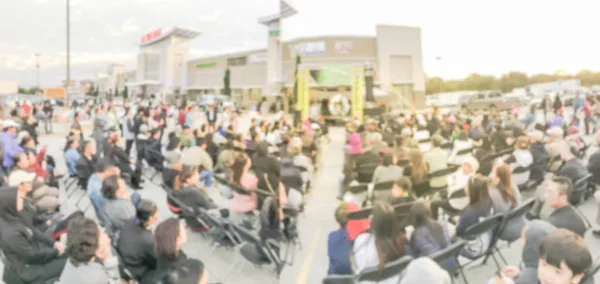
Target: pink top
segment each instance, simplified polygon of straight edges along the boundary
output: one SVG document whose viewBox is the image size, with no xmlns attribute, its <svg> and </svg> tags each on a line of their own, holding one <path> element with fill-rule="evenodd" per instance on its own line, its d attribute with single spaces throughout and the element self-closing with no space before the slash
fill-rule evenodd
<svg viewBox="0 0 600 284">
<path fill-rule="evenodd" d="M 233 197 L 231 201 L 231 210 L 238 213 L 244 213 L 249 212 L 256 209 L 257 203 L 257 197 L 255 191 L 258 185 L 258 181 L 257 177 L 248 173 L 242 175 L 240 183 L 241 183 L 241 187 L 247 190 L 252 191 L 252 195 L 243 195 L 236 193 L 238 192 L 233 191 Z"/>
<path fill-rule="evenodd" d="M 354 155 L 355 154 L 361 154 L 363 151 L 362 147 L 362 143 L 360 135 L 357 133 L 352 133 L 349 139 L 349 145 L 348 154 Z"/>
</svg>

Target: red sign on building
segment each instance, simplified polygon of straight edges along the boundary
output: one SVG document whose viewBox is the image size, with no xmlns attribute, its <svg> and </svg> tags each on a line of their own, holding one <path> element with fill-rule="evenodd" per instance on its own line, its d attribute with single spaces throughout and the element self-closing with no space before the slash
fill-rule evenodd
<svg viewBox="0 0 600 284">
<path fill-rule="evenodd" d="M 141 43 L 144 43 L 155 39 L 161 36 L 162 30 L 159 28 L 142 36 L 141 41 Z"/>
</svg>

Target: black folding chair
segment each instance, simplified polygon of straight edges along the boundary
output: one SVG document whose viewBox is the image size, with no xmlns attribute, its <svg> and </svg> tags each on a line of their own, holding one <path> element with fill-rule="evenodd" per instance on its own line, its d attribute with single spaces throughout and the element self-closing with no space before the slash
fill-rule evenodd
<svg viewBox="0 0 600 284">
<path fill-rule="evenodd" d="M 358 175 L 357 178 L 358 182 L 363 183 L 371 183 L 372 181 L 375 170 L 379 165 L 378 163 L 376 164 L 370 164 L 358 165 L 358 169 L 357 171 Z"/>
<path fill-rule="evenodd" d="M 472 225 L 467 229 L 462 237 L 466 240 L 472 240 L 478 238 L 484 237 L 484 238 L 488 237 L 489 239 L 488 247 L 481 253 L 468 257 L 471 261 L 470 263 L 483 257 L 487 255 L 489 250 L 491 249 L 496 242 L 497 238 L 499 237 L 498 230 L 502 224 L 504 217 L 502 214 L 496 214 L 485 219 L 476 224 Z M 497 259 L 493 253 L 491 255 L 496 265 L 497 269 L 500 269 L 501 267 Z M 490 236 L 481 236 L 485 234 Z M 482 262 L 482 264 L 486 264 Z"/>
<path fill-rule="evenodd" d="M 523 187 L 523 190 L 529 190 L 537 188 L 543 181 L 544 179 L 544 172 L 545 172 L 549 162 L 549 158 L 547 157 L 534 162 L 530 167 L 530 178 L 527 182 Z M 532 175 L 534 173 L 538 173 L 540 174 L 539 178 L 535 179 Z"/>
<path fill-rule="evenodd" d="M 372 208 L 366 208 L 356 211 L 350 212 L 347 214 L 347 218 L 350 220 L 359 220 L 368 219 L 370 216 L 372 212 Z"/>
<path fill-rule="evenodd" d="M 508 224 L 511 224 L 511 222 L 520 218 L 525 218 L 525 216 L 531 209 L 535 203 L 535 199 L 530 199 L 511 211 L 505 215 L 501 225 L 497 231 L 497 238 L 494 239 L 494 243 L 490 243 L 489 249 L 487 250 L 486 255 L 483 261 L 484 265 L 489 257 L 489 256 L 495 253 L 499 253 L 498 254 L 505 264 L 508 264 L 506 260 L 500 251 L 500 249 L 497 245 L 498 240 L 502 240 L 507 242 L 509 246 L 520 238 L 510 240 L 508 239 L 503 239 L 502 236 Z"/>
<path fill-rule="evenodd" d="M 409 165 L 410 161 L 408 160 L 398 160 L 396 164 L 398 166 L 403 168 Z"/>
<path fill-rule="evenodd" d="M 458 262 L 458 257 L 463 249 L 467 244 L 467 242 L 463 240 L 459 240 L 454 243 L 441 250 L 438 251 L 428 256 L 430 258 L 440 265 L 441 265 L 447 261 L 454 259 L 457 265 L 456 271 L 449 271 L 454 279 L 459 271 L 465 283 L 467 284 L 469 283 L 467 279 L 462 266 Z"/>
<path fill-rule="evenodd" d="M 2 262 L 4 266 L 3 275 L 2 279 L 4 283 L 17 284 L 26 284 L 16 273 L 14 268 L 12 266 L 12 262 L 8 259 L 4 253 L 4 249 L 0 249 L 0 259 Z M 60 277 L 60 276 L 47 280 L 42 283 L 46 284 L 52 284 L 57 283 Z"/>
<path fill-rule="evenodd" d="M 355 276 L 353 275 L 328 275 L 328 276 L 324 278 L 322 283 L 325 284 L 352 284 L 356 283 L 355 280 Z"/>
<path fill-rule="evenodd" d="M 400 275 L 413 259 L 411 256 L 405 256 L 397 260 L 386 263 L 382 269 L 379 269 L 379 267 L 366 268 L 359 273 L 357 278 L 357 282 L 367 281 L 371 281 L 376 283 L 390 278 L 396 276 Z"/>
<path fill-rule="evenodd" d="M 453 143 L 451 142 L 445 142 L 447 143 L 443 143 L 440 148 L 444 150 L 445 150 L 449 151 L 453 149 Z"/>
<path fill-rule="evenodd" d="M 242 241 L 242 242 L 239 246 L 242 257 L 255 266 L 261 268 L 265 266 L 273 265 L 275 269 L 275 272 L 278 276 L 284 266 L 280 259 L 278 254 L 274 251 L 278 249 L 278 244 L 272 242 L 268 242 L 264 245 L 261 245 L 259 237 L 255 234 L 238 225 L 232 224 L 233 228 Z M 229 276 L 231 271 L 237 264 L 239 260 L 237 257 L 224 275 Z M 238 270 L 242 271 L 245 265 L 244 263 Z M 260 255 L 264 255 L 265 259 Z M 226 282 L 225 278 L 222 282 Z M 231 274 L 237 274 L 236 272 Z"/>
<path fill-rule="evenodd" d="M 569 201 L 577 211 L 586 224 L 587 228 L 591 228 L 592 226 L 590 222 L 584 214 L 580 210 L 577 205 L 580 205 L 589 197 L 593 195 L 593 191 L 595 187 L 590 181 L 593 174 L 588 174 L 575 181 L 573 185 L 573 189 L 569 198 Z"/>
<path fill-rule="evenodd" d="M 154 178 L 160 173 L 164 170 L 164 163 L 165 159 L 163 155 L 158 151 L 146 148 L 145 151 L 144 157 L 146 161 L 153 170 L 154 168 L 154 172 L 149 178 L 150 182 L 154 183 Z M 150 161 L 148 161 L 149 159 L 150 157 Z"/>
<path fill-rule="evenodd" d="M 423 178 L 419 181 L 413 184 L 413 188 L 412 188 L 414 195 L 418 198 L 426 197 L 430 196 L 433 192 L 430 187 L 429 183 L 430 179 L 426 176 L 427 177 Z"/>
<path fill-rule="evenodd" d="M 519 175 L 527 173 L 527 181 L 520 184 L 517 184 L 518 189 L 521 191 L 528 189 L 527 187 L 531 170 L 531 164 L 530 166 L 524 167 L 518 166 L 512 170 L 512 175 Z"/>
<path fill-rule="evenodd" d="M 584 277 L 580 282 L 581 283 L 594 283 L 594 277 L 600 270 L 600 260 L 597 256 L 595 260 L 589 269 L 585 272 Z"/>
<path fill-rule="evenodd" d="M 427 175 L 430 180 L 440 178 L 446 177 L 451 174 L 455 173 L 458 168 L 458 166 L 447 166 L 449 167 L 434 172 Z M 430 190 L 434 193 L 443 190 L 447 189 L 448 185 L 446 183 L 446 185 L 439 187 L 430 187 Z"/>
</svg>

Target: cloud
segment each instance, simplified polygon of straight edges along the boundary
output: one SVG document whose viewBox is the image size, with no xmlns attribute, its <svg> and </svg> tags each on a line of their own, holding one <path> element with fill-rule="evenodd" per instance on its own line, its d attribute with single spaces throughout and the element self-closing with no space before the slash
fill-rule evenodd
<svg viewBox="0 0 600 284">
<path fill-rule="evenodd" d="M 128 20 L 119 27 L 118 28 L 113 26 L 114 25 L 106 25 L 106 27 L 109 31 L 109 34 L 114 37 L 117 37 L 125 35 L 131 34 L 140 30 L 140 28 L 135 21 L 131 18 L 128 19 Z"/>
</svg>

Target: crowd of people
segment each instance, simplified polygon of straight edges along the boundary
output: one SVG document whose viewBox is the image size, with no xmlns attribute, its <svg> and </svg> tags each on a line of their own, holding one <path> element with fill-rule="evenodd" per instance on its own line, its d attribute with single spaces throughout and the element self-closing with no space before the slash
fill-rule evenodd
<svg viewBox="0 0 600 284">
<path fill-rule="evenodd" d="M 138 283 L 208 283 L 208 273 L 202 261 L 190 258 L 182 250 L 188 229 L 218 243 L 242 244 L 241 253 L 250 263 L 273 265 L 278 276 L 284 264 L 279 255 L 281 246 L 286 242 L 293 242 L 297 235 L 294 218 L 303 210 L 303 196 L 310 189 L 312 176 L 317 169 L 320 124 L 308 122 L 293 128 L 281 114 L 271 118 L 263 113 L 254 114 L 249 129 L 239 129 L 237 112 L 232 104 L 217 102 L 203 109 L 180 98 L 174 106 L 158 101 L 141 100 L 129 105 L 117 106 L 111 101 L 74 107 L 71 126 L 63 149 L 67 171 L 64 176 L 55 172 L 54 158 L 46 155 L 47 147 L 38 143 L 36 126 L 27 127 L 34 118 L 25 110 L 28 104 L 18 105 L 11 112 L 12 118 L 2 121 L 1 147 L 3 154 L 2 177 L 0 181 L 7 189 L 0 192 L 0 247 L 5 265 L 4 282 L 9 283 L 115 283 L 134 281 Z M 155 179 L 144 177 L 150 168 L 161 174 L 162 186 L 168 195 L 165 201 L 175 217 L 159 222 L 157 200 L 144 200 L 138 192 Z M 94 215 L 86 217 L 82 209 L 65 217 L 61 212 L 61 196 L 70 190 L 70 180 L 88 196 Z M 86 134 L 81 122 L 85 117 L 92 118 L 93 131 Z M 256 236 L 257 242 L 248 244 L 247 234 Z M 226 202 L 215 202 L 215 196 Z"/>
<path fill-rule="evenodd" d="M 595 186 L 600 183 L 600 151 L 587 156 L 588 146 L 580 133 L 594 132 L 587 113 L 594 107 L 581 104 L 572 117 L 564 117 L 562 106 L 540 118 L 533 106 L 524 117 L 519 117 L 518 110 L 505 112 L 492 108 L 485 112 L 443 113 L 436 108 L 431 115 L 418 114 L 368 119 L 364 123 L 349 121 L 346 125 L 345 161 L 339 184 L 338 198 L 341 202 L 334 215 L 339 227 L 328 237 L 329 279 L 345 275 L 352 279 L 373 269 L 380 271 L 382 276 L 376 283 L 448 283 L 462 271 L 460 267 L 465 262 L 487 258 L 498 240 L 511 243 L 521 239 L 525 244 L 520 265 L 502 267 L 496 275 L 489 275 L 491 283 L 550 283 L 554 284 L 593 283 L 593 275 L 586 274 L 592 265 L 592 257 L 583 237 L 588 229 L 598 236 L 600 231 L 592 226 L 576 207 L 593 195 L 599 203 L 599 195 L 594 193 Z M 448 249 L 461 240 L 467 242 L 461 252 L 442 260 L 432 261 L 428 258 Z M 470 233 L 479 225 L 493 222 L 494 217 L 507 222 L 496 228 L 489 227 L 481 236 Z M 414 258 L 405 269 L 383 272 L 407 256 Z M 580 125 L 578 118 L 582 115 L 586 118 L 585 125 Z M 600 132 L 594 136 L 594 143 L 600 143 Z M 533 200 L 525 200 L 528 191 Z M 586 99 L 586 104 L 594 103 Z"/>
</svg>

